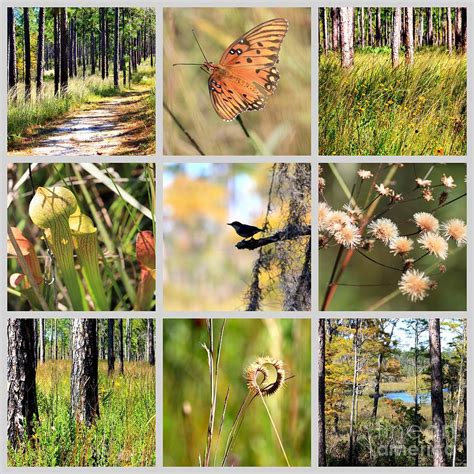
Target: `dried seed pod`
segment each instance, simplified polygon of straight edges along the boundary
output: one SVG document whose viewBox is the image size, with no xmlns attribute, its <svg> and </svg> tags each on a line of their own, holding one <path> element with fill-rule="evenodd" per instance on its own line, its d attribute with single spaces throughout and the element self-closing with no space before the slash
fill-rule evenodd
<svg viewBox="0 0 474 474">
<path fill-rule="evenodd" d="M 284 384 L 286 379 L 285 376 L 284 363 L 280 360 L 266 356 L 264 357 L 260 357 L 254 362 L 248 366 L 245 372 L 245 377 L 249 391 L 255 395 L 269 396 L 277 392 Z M 274 372 L 275 377 L 273 381 L 269 380 L 272 376 L 271 372 Z"/>
</svg>

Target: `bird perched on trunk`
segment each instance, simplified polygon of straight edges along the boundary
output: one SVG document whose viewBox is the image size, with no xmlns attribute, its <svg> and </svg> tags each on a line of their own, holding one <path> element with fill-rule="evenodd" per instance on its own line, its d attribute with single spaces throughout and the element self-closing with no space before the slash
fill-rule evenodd
<svg viewBox="0 0 474 474">
<path fill-rule="evenodd" d="M 235 232 L 240 236 L 244 238 L 244 239 L 251 238 L 256 234 L 260 232 L 263 232 L 263 229 L 257 228 L 259 227 L 243 224 L 237 221 L 235 221 L 231 223 L 226 224 L 234 228 Z"/>
</svg>

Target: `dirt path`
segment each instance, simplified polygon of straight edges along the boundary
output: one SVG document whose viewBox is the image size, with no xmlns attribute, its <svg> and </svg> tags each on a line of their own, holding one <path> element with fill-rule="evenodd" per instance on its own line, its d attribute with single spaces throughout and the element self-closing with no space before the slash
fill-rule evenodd
<svg viewBox="0 0 474 474">
<path fill-rule="evenodd" d="M 144 106 L 142 102 L 149 93 L 132 91 L 121 96 L 105 99 L 97 103 L 88 104 L 86 108 L 73 112 L 60 121 L 38 131 L 32 138 L 32 143 L 21 150 L 15 150 L 12 154 L 21 154 L 49 156 L 110 155 L 139 155 L 148 154 L 146 150 L 147 146 L 146 127 L 142 117 Z"/>
</svg>

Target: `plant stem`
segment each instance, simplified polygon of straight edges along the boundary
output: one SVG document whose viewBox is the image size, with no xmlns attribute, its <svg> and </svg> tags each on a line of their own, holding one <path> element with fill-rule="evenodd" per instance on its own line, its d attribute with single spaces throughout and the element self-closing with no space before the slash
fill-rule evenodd
<svg viewBox="0 0 474 474">
<path fill-rule="evenodd" d="M 260 390 L 258 388 L 260 397 L 269 417 L 271 423 L 275 434 L 286 462 L 287 466 L 291 468 L 287 455 L 280 437 L 277 429 L 270 412 L 262 394 Z"/>
</svg>

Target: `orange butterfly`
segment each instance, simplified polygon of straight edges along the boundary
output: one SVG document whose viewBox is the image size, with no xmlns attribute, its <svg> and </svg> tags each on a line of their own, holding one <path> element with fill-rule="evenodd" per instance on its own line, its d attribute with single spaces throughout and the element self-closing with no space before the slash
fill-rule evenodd
<svg viewBox="0 0 474 474">
<path fill-rule="evenodd" d="M 210 74 L 208 84 L 211 101 L 217 114 L 226 121 L 231 121 L 244 111 L 254 111 L 262 109 L 265 105 L 266 99 L 275 92 L 280 75 L 275 67 L 282 42 L 288 30 L 288 20 L 281 18 L 276 18 L 262 23 L 253 28 L 231 44 L 224 52 L 218 64 L 213 63 L 208 61 L 202 49 L 198 43 L 205 60 L 201 67 L 205 71 Z"/>
</svg>

